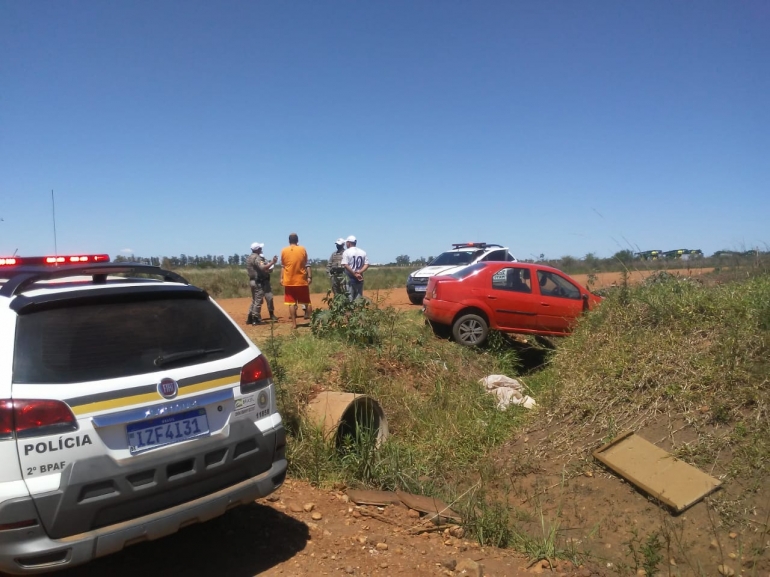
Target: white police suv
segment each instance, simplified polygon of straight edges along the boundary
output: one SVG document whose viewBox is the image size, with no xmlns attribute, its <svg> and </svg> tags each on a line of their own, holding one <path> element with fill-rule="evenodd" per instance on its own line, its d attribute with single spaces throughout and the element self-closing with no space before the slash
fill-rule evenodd
<svg viewBox="0 0 770 577">
<path fill-rule="evenodd" d="M 438 275 L 452 274 L 461 268 L 478 262 L 493 261 L 506 261 L 517 262 L 516 258 L 510 253 L 508 248 L 497 244 L 489 244 L 482 242 L 470 242 L 452 244 L 453 249 L 443 253 L 430 262 L 427 266 L 410 274 L 407 279 L 407 293 L 411 304 L 422 304 L 429 278 Z"/>
<path fill-rule="evenodd" d="M 285 434 L 267 359 L 204 290 L 191 285 L 175 273 L 148 265 L 109 262 L 108 255 L 79 255 L 68 257 L 0 258 L 0 572 L 12 574 L 38 573 L 71 566 L 124 549 L 127 545 L 168 535 L 189 523 L 208 520 L 235 506 L 268 495 L 281 485 L 286 474 Z"/>
</svg>

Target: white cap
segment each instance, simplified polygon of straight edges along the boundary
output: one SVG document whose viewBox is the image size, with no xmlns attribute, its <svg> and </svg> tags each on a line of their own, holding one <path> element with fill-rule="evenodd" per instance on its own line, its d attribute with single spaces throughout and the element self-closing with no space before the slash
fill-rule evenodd
<svg viewBox="0 0 770 577">
<path fill-rule="evenodd" d="M 255 242 L 251 244 L 251 250 L 254 251 L 255 251 L 264 247 L 264 243 L 261 243 Z"/>
<path fill-rule="evenodd" d="M 347 237 L 346 242 L 357 242 L 357 240 L 355 236 L 351 235 Z"/>
<path fill-rule="evenodd" d="M 341 238 L 338 238 L 335 242 L 336 245 L 341 245 L 345 243 L 345 239 Z"/>
</svg>

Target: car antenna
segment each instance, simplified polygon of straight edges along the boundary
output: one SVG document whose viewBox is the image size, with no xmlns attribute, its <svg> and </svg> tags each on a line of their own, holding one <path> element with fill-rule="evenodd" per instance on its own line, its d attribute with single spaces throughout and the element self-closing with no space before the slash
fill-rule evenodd
<svg viewBox="0 0 770 577">
<path fill-rule="evenodd" d="M 53 188 L 51 191 L 52 209 L 53 224 L 54 244 L 55 245 L 54 252 L 55 256 L 58 256 L 57 239 L 56 231 L 55 212 L 55 204 L 54 193 Z"/>
</svg>

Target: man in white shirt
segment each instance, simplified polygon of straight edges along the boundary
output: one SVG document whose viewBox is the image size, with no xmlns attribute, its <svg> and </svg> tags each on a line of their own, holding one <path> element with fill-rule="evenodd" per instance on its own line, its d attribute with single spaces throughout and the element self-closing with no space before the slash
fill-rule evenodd
<svg viewBox="0 0 770 577">
<path fill-rule="evenodd" d="M 363 297 L 363 289 L 364 283 L 363 274 L 369 267 L 368 259 L 366 252 L 356 246 L 357 242 L 356 237 L 351 235 L 346 240 L 346 249 L 343 253 L 342 258 L 342 265 L 348 277 L 348 293 L 351 301 Z"/>
</svg>

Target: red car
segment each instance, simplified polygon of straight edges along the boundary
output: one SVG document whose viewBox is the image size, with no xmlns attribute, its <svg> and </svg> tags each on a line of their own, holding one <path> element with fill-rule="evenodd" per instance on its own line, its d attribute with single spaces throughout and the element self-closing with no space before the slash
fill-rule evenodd
<svg viewBox="0 0 770 577">
<path fill-rule="evenodd" d="M 515 262 L 484 262 L 471 265 L 447 276 L 437 276 L 430 279 L 424 300 L 426 316 L 437 334 L 451 332 L 457 342 L 465 346 L 481 345 L 487 338 L 490 329 L 506 332 L 549 336 L 567 334 L 579 315 L 597 305 L 601 300 L 563 272 L 548 266 Z"/>
</svg>

